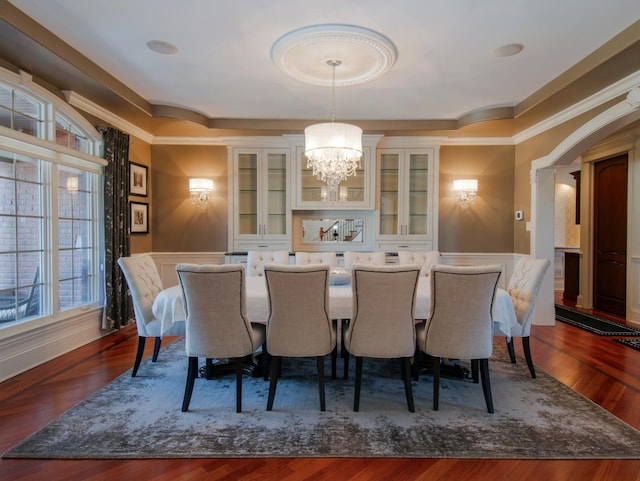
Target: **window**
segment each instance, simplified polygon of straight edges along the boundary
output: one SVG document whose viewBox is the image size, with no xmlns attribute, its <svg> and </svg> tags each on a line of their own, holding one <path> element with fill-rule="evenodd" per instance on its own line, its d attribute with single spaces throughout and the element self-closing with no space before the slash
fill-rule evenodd
<svg viewBox="0 0 640 481">
<path fill-rule="evenodd" d="M 77 308 L 101 303 L 102 276 L 97 275 L 103 257 L 101 182 L 103 160 L 92 156 L 99 146 L 99 134 L 63 102 L 22 77 L 19 82 L 11 82 L 12 73 L 5 73 L 10 80 L 3 85 L 3 72 L 0 68 L 0 336 L 3 327 L 45 317 L 60 318 Z M 32 142 L 24 134 L 34 137 Z"/>
</svg>

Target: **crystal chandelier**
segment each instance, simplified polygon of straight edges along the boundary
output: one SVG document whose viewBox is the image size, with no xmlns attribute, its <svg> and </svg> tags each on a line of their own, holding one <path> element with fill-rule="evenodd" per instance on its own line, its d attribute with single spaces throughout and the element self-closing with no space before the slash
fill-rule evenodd
<svg viewBox="0 0 640 481">
<path fill-rule="evenodd" d="M 343 123 L 335 122 L 335 68 L 341 64 L 341 60 L 328 60 L 327 64 L 332 67 L 332 117 L 330 122 L 311 125 L 305 128 L 305 155 L 307 159 L 307 168 L 311 168 L 314 176 L 327 183 L 329 191 L 336 191 L 340 182 L 352 175 L 356 175 L 356 171 L 360 166 L 360 160 L 362 156 L 362 129 L 354 125 Z"/>
</svg>

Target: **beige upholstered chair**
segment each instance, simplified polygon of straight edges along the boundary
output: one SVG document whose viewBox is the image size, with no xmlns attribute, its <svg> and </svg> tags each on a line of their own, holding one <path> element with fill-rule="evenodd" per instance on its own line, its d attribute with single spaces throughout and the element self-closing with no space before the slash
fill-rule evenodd
<svg viewBox="0 0 640 481">
<path fill-rule="evenodd" d="M 414 324 L 414 318 L 416 291 L 419 274 L 419 266 L 405 265 L 377 266 L 355 265 L 352 274 L 352 285 L 354 304 L 353 315 L 344 335 L 345 357 L 345 379 L 347 375 L 349 354 L 356 356 L 354 411 L 358 411 L 359 407 L 363 357 L 394 359 L 398 358 L 402 359 L 402 376 L 404 380 L 406 397 L 409 411 L 414 413 L 414 406 L 411 382 L 410 364 L 416 350 Z"/>
<path fill-rule="evenodd" d="M 417 344 L 420 350 L 434 358 L 433 410 L 438 410 L 439 398 L 440 364 L 442 358 L 467 359 L 472 361 L 473 382 L 478 382 L 478 364 L 480 369 L 483 390 L 488 412 L 494 413 L 489 377 L 488 360 L 492 353 L 493 326 L 492 307 L 498 280 L 503 268 L 497 265 L 483 266 L 456 266 L 434 265 L 430 275 L 431 294 L 431 303 L 429 317 L 425 322 L 416 326 Z"/>
<path fill-rule="evenodd" d="M 343 255 L 344 255 L 344 264 L 345 268 L 350 269 L 356 264 L 363 265 L 385 265 L 386 261 L 385 254 L 384 252 L 367 252 L 349 251 L 345 251 Z"/>
<path fill-rule="evenodd" d="M 169 332 L 161 333 L 161 322 L 153 316 L 152 307 L 154 300 L 163 287 L 157 268 L 151 256 L 146 254 L 127 257 L 122 257 L 117 260 L 128 284 L 132 299 L 138 335 L 138 347 L 132 373 L 132 377 L 136 376 L 144 351 L 146 337 L 155 337 L 154 351 L 152 357 L 152 362 L 156 362 L 161 344 L 162 335 L 173 336 L 184 336 L 184 322 L 180 321 L 176 322 Z"/>
<path fill-rule="evenodd" d="M 247 266 L 246 275 L 252 277 L 264 275 L 264 264 L 289 264 L 289 255 L 288 251 L 249 251 L 247 255 Z"/>
<path fill-rule="evenodd" d="M 416 264 L 421 266 L 421 276 L 428 276 L 431 268 L 433 265 L 440 264 L 441 257 L 439 251 L 398 251 L 398 264 Z"/>
<path fill-rule="evenodd" d="M 512 328 L 512 337 L 506 341 L 512 363 L 516 362 L 515 353 L 513 343 L 513 337 L 521 337 L 526 361 L 532 378 L 536 377 L 534 366 L 532 360 L 529 339 L 534 307 L 544 276 L 550 265 L 550 261 L 546 259 L 536 259 L 529 256 L 522 256 L 517 262 L 507 287 L 507 290 L 511 297 L 513 302 L 519 327 Z"/>
<path fill-rule="evenodd" d="M 227 358 L 235 365 L 236 383 L 236 412 L 241 412 L 243 358 L 255 352 L 265 341 L 265 325 L 250 323 L 246 314 L 246 290 L 245 269 L 243 265 L 207 265 L 177 264 L 176 269 L 184 297 L 186 317 L 186 330 L 185 347 L 188 358 L 187 380 L 182 407 L 183 413 L 188 410 L 198 369 L 198 358 Z"/>
<path fill-rule="evenodd" d="M 288 266 L 269 264 L 264 269 L 269 301 L 269 315 L 267 327 L 267 350 L 270 356 L 270 383 L 267 410 L 272 411 L 282 357 L 316 357 L 319 386 L 320 408 L 325 411 L 324 374 L 324 357 L 331 352 L 332 358 L 332 373 L 335 373 L 336 351 L 336 334 L 335 327 L 329 316 L 329 265 Z"/>
<path fill-rule="evenodd" d="M 336 252 L 295 252 L 295 264 L 298 265 L 321 264 L 326 264 L 333 268 L 336 264 Z"/>
</svg>

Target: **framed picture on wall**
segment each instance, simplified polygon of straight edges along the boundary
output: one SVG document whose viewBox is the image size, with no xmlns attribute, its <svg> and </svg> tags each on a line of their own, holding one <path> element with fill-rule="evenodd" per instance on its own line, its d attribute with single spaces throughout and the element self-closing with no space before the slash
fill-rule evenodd
<svg viewBox="0 0 640 481">
<path fill-rule="evenodd" d="M 133 234 L 145 234 L 149 232 L 148 205 L 147 203 L 130 202 L 130 232 Z"/>
<path fill-rule="evenodd" d="M 131 195 L 148 196 L 148 188 L 147 184 L 148 178 L 148 170 L 147 166 L 131 162 L 130 163 L 130 179 L 129 192 Z"/>
</svg>

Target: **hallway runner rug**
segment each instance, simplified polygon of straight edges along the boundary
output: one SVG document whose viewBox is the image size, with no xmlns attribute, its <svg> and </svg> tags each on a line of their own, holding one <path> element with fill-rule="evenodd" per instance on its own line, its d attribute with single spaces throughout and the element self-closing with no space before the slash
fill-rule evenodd
<svg viewBox="0 0 640 481">
<path fill-rule="evenodd" d="M 590 315 L 555 304 L 556 320 L 563 322 L 588 331 L 603 336 L 634 336 L 636 337 L 640 335 L 640 329 L 624 325 L 616 322 Z"/>
<path fill-rule="evenodd" d="M 640 338 L 636 339 L 615 339 L 614 342 L 616 342 L 640 351 Z"/>
</svg>

